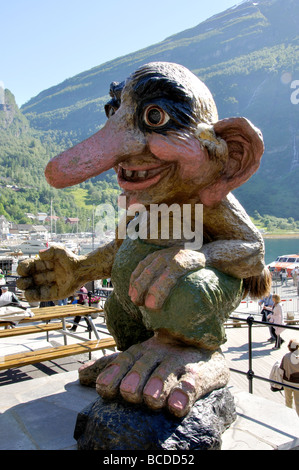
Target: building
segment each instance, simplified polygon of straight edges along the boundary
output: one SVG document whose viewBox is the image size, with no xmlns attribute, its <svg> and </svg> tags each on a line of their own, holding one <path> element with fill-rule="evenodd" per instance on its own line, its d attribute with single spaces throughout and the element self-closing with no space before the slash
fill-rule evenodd
<svg viewBox="0 0 299 470">
<path fill-rule="evenodd" d="M 74 225 L 78 223 L 79 222 L 79 218 L 66 218 L 65 222 L 66 224 L 69 223 L 69 224 Z"/>
<path fill-rule="evenodd" d="M 52 222 L 57 222 L 55 221 L 59 220 L 59 217 L 54 215 L 50 216 L 48 216 L 45 218 L 45 222 L 51 222 L 52 219 Z"/>
<path fill-rule="evenodd" d="M 7 234 L 11 233 L 10 232 L 10 222 L 7 221 L 4 215 L 1 215 L 0 218 L 0 237 L 2 238 L 6 238 Z"/>
<path fill-rule="evenodd" d="M 12 223 L 10 228 L 9 233 L 12 234 L 23 236 L 35 235 L 35 237 L 47 238 L 48 234 L 48 232 L 47 228 L 42 225 L 20 224 L 16 224 Z"/>
<path fill-rule="evenodd" d="M 38 212 L 36 217 L 39 222 L 44 222 L 48 215 L 45 213 Z"/>
</svg>

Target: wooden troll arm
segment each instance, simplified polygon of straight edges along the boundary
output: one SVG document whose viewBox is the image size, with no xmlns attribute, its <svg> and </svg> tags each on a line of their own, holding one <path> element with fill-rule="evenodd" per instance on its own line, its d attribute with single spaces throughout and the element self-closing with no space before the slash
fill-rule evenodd
<svg viewBox="0 0 299 470">
<path fill-rule="evenodd" d="M 245 211 L 231 193 L 217 207 L 206 211 L 205 216 L 205 227 L 208 233 L 212 230 L 213 236 L 211 242 L 204 245 L 201 251 L 205 257 L 206 266 L 216 267 L 219 271 L 244 280 L 244 296 L 250 294 L 252 298 L 260 298 L 268 295 L 271 288 L 271 277 L 269 271 L 264 262 L 264 244 L 263 239 L 259 231 L 254 225 Z"/>
<path fill-rule="evenodd" d="M 74 294 L 76 290 L 87 282 L 92 280 L 110 277 L 112 267 L 116 251 L 121 243 L 117 239 L 85 255 L 78 256 L 59 246 L 53 246 L 46 250 L 40 252 L 40 259 L 36 260 L 29 258 L 20 263 L 18 267 L 18 273 L 21 277 L 18 279 L 17 284 L 20 289 L 25 291 L 25 295 L 28 301 L 37 301 L 62 299 Z"/>
<path fill-rule="evenodd" d="M 205 207 L 204 216 L 204 225 L 207 233 L 212 233 L 211 242 L 204 245 L 201 250 L 206 259 L 206 265 L 214 267 L 227 274 L 242 279 L 260 275 L 265 267 L 264 262 L 264 243 L 261 234 L 251 221 L 248 215 L 231 193 L 217 207 L 209 209 Z"/>
</svg>

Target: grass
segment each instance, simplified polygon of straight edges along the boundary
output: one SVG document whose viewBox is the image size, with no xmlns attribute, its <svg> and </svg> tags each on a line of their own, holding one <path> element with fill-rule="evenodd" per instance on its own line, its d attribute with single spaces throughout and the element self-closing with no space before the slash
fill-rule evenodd
<svg viewBox="0 0 299 470">
<path fill-rule="evenodd" d="M 90 209 L 90 205 L 88 205 L 86 201 L 88 198 L 88 192 L 86 189 L 82 188 L 71 188 L 70 192 L 73 196 L 75 200 L 76 206 L 85 209 Z"/>
</svg>

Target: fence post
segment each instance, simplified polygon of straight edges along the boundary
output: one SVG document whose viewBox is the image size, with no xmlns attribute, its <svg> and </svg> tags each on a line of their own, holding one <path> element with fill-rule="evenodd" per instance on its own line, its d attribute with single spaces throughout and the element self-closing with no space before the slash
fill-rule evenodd
<svg viewBox="0 0 299 470">
<path fill-rule="evenodd" d="M 252 327 L 254 319 L 252 315 L 247 318 L 248 328 L 248 347 L 249 365 L 249 369 L 247 373 L 247 377 L 249 382 L 249 393 L 253 394 L 253 379 L 254 373 L 252 367 Z"/>
<path fill-rule="evenodd" d="M 93 293 L 90 291 L 88 293 L 88 297 L 89 301 L 88 299 L 89 306 L 90 308 L 91 304 L 91 298 Z"/>
</svg>

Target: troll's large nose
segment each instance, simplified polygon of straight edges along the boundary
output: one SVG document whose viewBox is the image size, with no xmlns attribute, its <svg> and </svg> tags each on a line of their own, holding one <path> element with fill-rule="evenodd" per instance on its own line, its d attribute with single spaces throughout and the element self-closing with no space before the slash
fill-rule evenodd
<svg viewBox="0 0 299 470">
<path fill-rule="evenodd" d="M 62 188 L 78 184 L 90 178 L 98 175 L 114 167 L 119 161 L 124 160 L 129 156 L 141 154 L 145 145 L 145 136 L 133 124 L 133 120 L 127 118 L 133 114 L 124 112 L 120 109 L 106 123 L 104 127 L 92 136 L 50 160 L 45 169 L 45 175 L 47 180 L 50 185 L 56 188 Z"/>
</svg>

